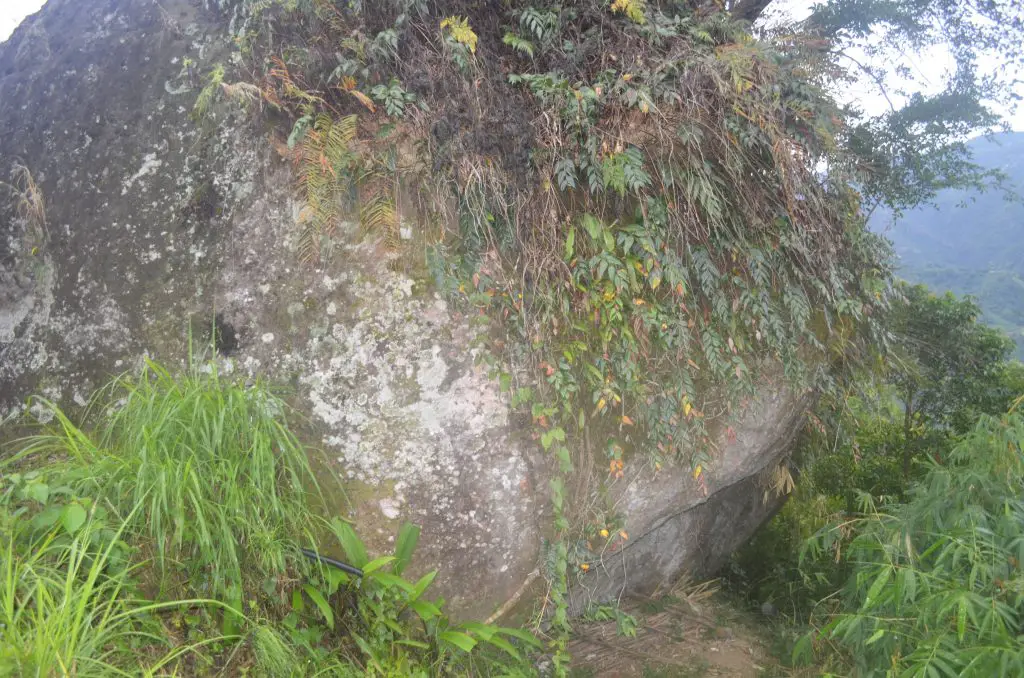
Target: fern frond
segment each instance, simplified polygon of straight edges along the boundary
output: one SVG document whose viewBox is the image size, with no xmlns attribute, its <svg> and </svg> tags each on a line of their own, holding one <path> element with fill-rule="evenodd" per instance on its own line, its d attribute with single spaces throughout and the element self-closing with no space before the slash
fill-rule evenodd
<svg viewBox="0 0 1024 678">
<path fill-rule="evenodd" d="M 347 186 L 350 176 L 353 156 L 351 145 L 357 134 L 358 116 L 352 115 L 336 119 L 326 114 L 319 114 L 302 139 L 298 183 L 304 195 L 310 216 L 303 221 L 298 243 L 299 258 L 307 263 L 321 259 L 323 244 L 332 238 L 340 220 L 339 209 L 343 196 L 343 187 Z"/>
<path fill-rule="evenodd" d="M 389 195 L 381 194 L 375 196 L 362 204 L 360 211 L 360 223 L 364 233 L 379 235 L 387 249 L 391 251 L 397 250 L 399 246 L 398 217 L 394 202 Z"/>
<path fill-rule="evenodd" d="M 642 24 L 646 23 L 646 17 L 644 13 L 645 5 L 644 0 L 613 0 L 611 7 L 612 13 L 623 13 L 632 21 L 637 24 Z"/>
<path fill-rule="evenodd" d="M 203 88 L 197 98 L 193 108 L 194 116 L 201 117 L 205 116 L 214 102 L 217 94 L 220 90 L 224 80 L 225 70 L 222 64 L 216 64 L 207 77 L 207 83 Z"/>
<path fill-rule="evenodd" d="M 508 32 L 503 36 L 502 43 L 532 58 L 534 57 L 535 53 L 534 47 L 532 42 L 517 35 L 511 32 Z"/>
</svg>

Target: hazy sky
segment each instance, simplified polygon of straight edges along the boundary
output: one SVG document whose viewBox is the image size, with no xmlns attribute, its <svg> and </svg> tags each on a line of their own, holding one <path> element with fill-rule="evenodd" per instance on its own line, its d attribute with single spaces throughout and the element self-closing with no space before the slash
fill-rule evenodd
<svg viewBox="0 0 1024 678">
<path fill-rule="evenodd" d="M 35 12 L 43 5 L 45 0 L 0 0 L 0 42 L 6 40 L 24 17 Z M 855 102 L 869 114 L 883 113 L 888 104 L 869 81 L 857 86 L 838 94 L 844 99 Z M 939 85 L 942 80 L 943 73 L 949 66 L 948 59 L 941 53 L 935 54 L 919 55 L 912 60 L 908 60 L 906 64 L 923 76 Z M 785 13 L 796 19 L 806 18 L 815 0 L 776 0 L 772 4 L 772 10 Z M 1008 118 L 1014 130 L 1024 131 L 1024 106 L 1013 116 Z M 999 60 L 994 57 L 989 60 L 993 69 L 999 68 Z"/>
<path fill-rule="evenodd" d="M 924 84 L 924 91 L 934 93 L 941 89 L 945 74 L 953 68 L 953 59 L 945 49 L 936 49 L 924 54 L 916 54 L 893 60 L 892 66 L 900 65 L 908 67 L 915 75 L 916 84 Z M 836 94 L 840 100 L 853 103 L 870 115 L 883 114 L 890 105 L 870 78 L 864 77 L 862 81 Z M 769 21 L 785 18 L 798 21 L 808 17 L 817 0 L 774 0 L 770 6 Z M 992 74 L 1003 66 L 998 56 L 982 54 L 979 58 L 979 68 Z M 1004 117 L 1015 131 L 1024 131 L 1024 106 L 1020 106 L 1013 116 L 1004 111 Z M 897 107 L 901 105 L 901 100 L 890 91 L 893 102 Z M 860 56 L 857 49 L 849 50 L 855 58 Z M 1019 87 L 1018 94 L 1024 96 L 1024 87 Z"/>
<path fill-rule="evenodd" d="M 0 0 L 0 42 L 5 41 L 26 16 L 35 12 L 44 4 L 44 0 Z"/>
</svg>

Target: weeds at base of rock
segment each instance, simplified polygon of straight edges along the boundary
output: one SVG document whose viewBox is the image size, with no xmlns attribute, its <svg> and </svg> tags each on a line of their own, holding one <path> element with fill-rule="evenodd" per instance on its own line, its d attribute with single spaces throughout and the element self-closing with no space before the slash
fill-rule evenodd
<svg viewBox="0 0 1024 678">
<path fill-rule="evenodd" d="M 455 625 L 443 611 L 443 602 L 427 596 L 436 571 L 411 581 L 403 577 L 419 537 L 419 528 L 406 524 L 396 537 L 394 554 L 372 560 L 351 525 L 324 515 L 319 484 L 311 472 L 306 451 L 287 428 L 287 407 L 263 384 L 247 386 L 218 374 L 215 366 L 195 363 L 179 376 L 150 361 L 140 375 L 121 377 L 96 394 L 84 422 L 75 424 L 52 403 L 42 403 L 54 417 L 7 450 L 0 464 L 0 625 L 9 641 L 0 650 L 0 675 L 179 675 L 338 676 L 373 675 L 531 675 L 527 658 L 537 643 L 526 631 L 470 622 Z M 336 553 L 363 572 L 357 577 L 302 556 L 300 546 Z"/>
</svg>

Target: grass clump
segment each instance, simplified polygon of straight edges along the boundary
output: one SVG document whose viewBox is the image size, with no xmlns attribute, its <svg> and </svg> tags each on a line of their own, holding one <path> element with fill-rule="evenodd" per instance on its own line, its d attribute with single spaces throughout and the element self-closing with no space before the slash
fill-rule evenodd
<svg viewBox="0 0 1024 678">
<path fill-rule="evenodd" d="M 0 676 L 78 676 L 153 675 L 192 647 L 173 648 L 159 636 L 161 628 L 152 615 L 163 610 L 198 604 L 216 604 L 212 601 L 199 600 L 152 603 L 135 598 L 132 571 L 118 555 L 125 545 L 121 538 L 126 523 L 114 529 L 101 509 L 90 517 L 72 512 L 72 518 L 58 521 L 54 527 L 40 532 L 39 514 L 32 520 L 24 520 L 26 509 L 11 506 L 26 487 L 16 477 L 0 498 L 0 665 Z M 145 646 L 146 650 L 141 656 L 137 651 Z M 216 635 L 204 642 L 219 639 Z"/>
<path fill-rule="evenodd" d="M 243 571 L 282 572 L 295 562 L 293 541 L 309 535 L 309 526 L 317 521 L 318 486 L 305 451 L 284 423 L 285 405 L 260 383 L 249 387 L 222 378 L 214 368 L 204 372 L 196 366 L 177 377 L 150 360 L 139 375 L 119 377 L 108 389 L 109 401 L 116 403 L 100 415 L 95 438 L 84 433 L 55 407 L 59 429 L 30 438 L 22 454 L 56 455 L 73 460 L 77 467 L 74 478 L 79 493 L 101 499 L 123 515 L 138 506 L 131 525 L 145 533 L 161 574 L 179 566 L 206 591 L 223 592 L 241 584 Z"/>
</svg>

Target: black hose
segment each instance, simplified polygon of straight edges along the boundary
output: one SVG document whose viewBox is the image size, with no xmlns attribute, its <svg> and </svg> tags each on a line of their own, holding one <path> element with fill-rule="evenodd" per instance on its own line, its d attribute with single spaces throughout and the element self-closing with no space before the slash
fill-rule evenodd
<svg viewBox="0 0 1024 678">
<path fill-rule="evenodd" d="M 363 570 L 335 559 L 319 554 L 311 549 L 301 548 L 300 550 L 303 555 L 312 560 L 315 560 L 334 567 L 357 577 L 363 577 Z"/>
</svg>

